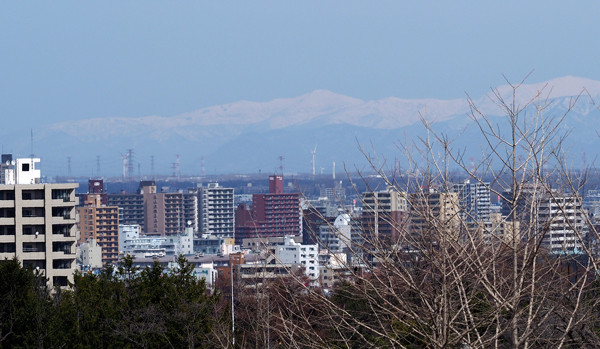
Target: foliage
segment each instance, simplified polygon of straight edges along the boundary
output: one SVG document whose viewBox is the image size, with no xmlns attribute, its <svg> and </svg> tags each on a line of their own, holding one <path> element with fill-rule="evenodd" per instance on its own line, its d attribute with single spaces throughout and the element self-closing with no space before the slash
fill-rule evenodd
<svg viewBox="0 0 600 349">
<path fill-rule="evenodd" d="M 52 295 L 45 290 L 45 282 L 40 282 L 31 270 L 21 268 L 17 260 L 0 262 L 0 327 L 2 335 L 0 345 L 4 347 L 27 347 L 110 348 L 118 347 L 131 348 L 195 348 L 212 346 L 214 339 L 211 332 L 215 326 L 229 327 L 228 318 L 214 312 L 219 296 L 208 291 L 204 281 L 193 276 L 193 266 L 183 257 L 179 257 L 175 269 L 167 270 L 158 263 L 139 271 L 132 267 L 131 261 L 128 257 L 117 271 L 110 265 L 97 275 L 77 273 L 70 288 L 62 290 L 58 289 Z"/>
</svg>

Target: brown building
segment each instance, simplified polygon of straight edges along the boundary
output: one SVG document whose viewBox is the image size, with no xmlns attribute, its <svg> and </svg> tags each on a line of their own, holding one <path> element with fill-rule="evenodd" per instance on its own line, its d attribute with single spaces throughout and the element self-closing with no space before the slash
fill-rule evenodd
<svg viewBox="0 0 600 349">
<path fill-rule="evenodd" d="M 198 207 L 197 194 L 192 192 L 188 193 L 179 192 L 175 193 L 156 193 L 156 185 L 147 185 L 142 187 L 142 192 L 144 203 L 145 220 L 144 221 L 144 230 L 147 235 L 159 235 L 163 236 L 177 234 L 183 232 L 188 225 L 192 226 L 194 231 L 198 231 L 198 220 L 197 215 Z"/>
<path fill-rule="evenodd" d="M 362 198 L 362 210 L 361 221 L 362 229 L 366 237 L 375 237 L 386 240 L 390 242 L 396 241 L 403 230 L 406 231 L 407 211 L 407 204 L 406 193 L 398 191 L 389 186 L 387 189 L 375 192 L 364 192 Z"/>
<path fill-rule="evenodd" d="M 414 243 L 436 244 L 442 236 L 456 241 L 459 237 L 460 221 L 460 210 L 458 197 L 458 193 L 440 192 L 433 189 L 429 189 L 410 194 L 410 225 L 409 230 Z"/>
<path fill-rule="evenodd" d="M 122 216 L 121 224 L 136 224 L 141 226 L 144 234 L 164 236 L 183 232 L 189 223 L 196 233 L 198 230 L 198 200 L 197 193 L 193 191 L 189 192 L 157 192 L 155 181 L 141 181 L 139 187 L 139 193 L 131 193 L 109 194 L 107 198 L 109 204 L 120 208 Z"/>
<path fill-rule="evenodd" d="M 78 207 L 79 222 L 78 224 L 80 233 L 79 244 L 92 239 L 96 240 L 97 245 L 101 247 L 102 251 L 102 263 L 105 265 L 110 263 L 115 265 L 118 260 L 119 247 L 118 244 L 119 229 L 118 206 L 106 206 L 102 205 L 102 198 L 101 194 L 86 194 L 86 200 L 82 206 Z"/>
</svg>

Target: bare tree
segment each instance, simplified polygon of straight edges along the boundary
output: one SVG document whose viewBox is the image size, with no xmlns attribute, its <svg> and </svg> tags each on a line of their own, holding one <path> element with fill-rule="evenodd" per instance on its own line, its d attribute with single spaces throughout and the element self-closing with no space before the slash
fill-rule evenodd
<svg viewBox="0 0 600 349">
<path fill-rule="evenodd" d="M 370 157 L 372 168 L 383 180 L 390 193 L 410 207 L 404 217 L 392 216 L 380 211 L 373 202 L 363 203 L 363 208 L 373 205 L 373 216 L 348 244 L 346 251 L 351 258 L 345 265 L 343 278 L 330 293 L 308 285 L 296 274 L 270 287 L 266 298 L 257 298 L 256 318 L 265 318 L 259 309 L 269 302 L 267 322 L 271 332 L 270 344 L 286 347 L 542 347 L 598 346 L 597 256 L 586 241 L 599 238 L 588 216 L 581 208 L 581 191 L 586 181 L 585 172 L 577 174 L 568 169 L 564 147 L 566 135 L 560 131 L 566 115 L 576 102 L 575 97 L 565 113 L 550 115 L 553 111 L 547 90 L 538 91 L 519 105 L 521 83 L 509 85 L 512 91 L 508 96 L 493 88 L 490 97 L 503 112 L 503 117 L 488 116 L 469 98 L 472 118 L 481 135 L 482 159 L 476 164 L 468 162 L 464 149 L 456 148 L 448 135 L 438 132 L 423 118 L 426 134 L 413 144 L 398 146 L 407 158 L 403 176 L 397 170 L 387 171 L 385 162 Z M 504 214 L 483 220 L 463 206 L 453 187 L 461 177 L 467 178 L 501 199 L 505 208 Z M 381 233 L 381 224 L 391 228 L 392 233 Z"/>
</svg>

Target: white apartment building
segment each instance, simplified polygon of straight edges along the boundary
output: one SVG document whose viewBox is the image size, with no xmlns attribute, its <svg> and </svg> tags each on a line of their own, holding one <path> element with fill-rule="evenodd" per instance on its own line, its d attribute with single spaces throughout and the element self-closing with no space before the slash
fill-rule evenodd
<svg viewBox="0 0 600 349">
<path fill-rule="evenodd" d="M 278 246 L 275 250 L 275 257 L 277 262 L 281 264 L 297 264 L 304 267 L 306 276 L 313 282 L 318 281 L 319 277 L 319 265 L 318 261 L 319 255 L 319 250 L 318 245 L 303 245 L 294 241 L 293 236 L 284 236 L 284 245 Z"/>
<path fill-rule="evenodd" d="M 9 259 L 16 257 L 24 266 L 36 269 L 48 279 L 49 287 L 64 286 L 73 281 L 73 274 L 76 268 L 76 243 L 77 239 L 76 218 L 75 208 L 77 201 L 75 194 L 76 183 L 58 184 L 49 184 L 41 183 L 41 172 L 35 165 L 41 161 L 37 158 L 18 159 L 12 162 L 12 158 L 1 165 L 3 183 L 0 184 L 0 260 Z"/>
<path fill-rule="evenodd" d="M 452 191 L 458 194 L 459 205 L 460 207 L 460 215 L 462 219 L 468 222 L 478 221 L 481 222 L 488 222 L 490 219 L 491 208 L 490 189 L 490 184 L 476 181 L 472 183 L 469 178 L 461 183 L 455 184 L 453 186 Z"/>
<path fill-rule="evenodd" d="M 346 251 L 352 244 L 351 240 L 352 228 L 351 219 L 349 215 L 345 213 L 338 215 L 333 224 L 324 224 L 319 226 L 318 237 L 318 242 L 321 247 L 333 252 L 339 252 Z"/>
<path fill-rule="evenodd" d="M 205 234 L 211 234 L 220 237 L 234 237 L 235 221 L 234 189 L 230 188 L 220 187 L 218 183 L 209 183 L 206 187 L 202 186 L 198 187 L 198 208 L 199 212 L 198 217 L 199 221 L 200 231 Z"/>
<path fill-rule="evenodd" d="M 194 254 L 193 245 L 193 227 L 190 226 L 181 234 L 165 236 L 143 236 L 133 233 L 129 235 L 130 239 L 123 240 L 121 255 L 130 255 L 137 259 L 142 258 L 149 258 L 169 256 L 177 256 L 181 254 L 188 256 Z"/>
</svg>

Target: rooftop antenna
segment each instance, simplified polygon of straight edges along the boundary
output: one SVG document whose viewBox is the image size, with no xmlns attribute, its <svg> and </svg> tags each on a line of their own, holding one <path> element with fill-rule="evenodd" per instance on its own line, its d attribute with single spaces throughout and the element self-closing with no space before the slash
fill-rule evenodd
<svg viewBox="0 0 600 349">
<path fill-rule="evenodd" d="M 311 160 L 312 168 L 312 175 L 315 176 L 316 174 L 316 156 L 317 144 L 315 144 L 315 146 L 312 152 L 311 151 L 312 156 Z"/>
</svg>

